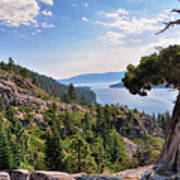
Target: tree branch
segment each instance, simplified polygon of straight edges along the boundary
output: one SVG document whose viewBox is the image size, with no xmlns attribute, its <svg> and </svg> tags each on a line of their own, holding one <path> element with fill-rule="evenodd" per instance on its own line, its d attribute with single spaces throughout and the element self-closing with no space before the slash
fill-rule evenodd
<svg viewBox="0 0 180 180">
<path fill-rule="evenodd" d="M 172 9 L 171 12 L 173 12 L 180 13 L 180 9 Z"/>
<path fill-rule="evenodd" d="M 180 19 L 179 19 L 175 21 L 171 21 L 167 23 L 165 22 L 164 24 L 166 25 L 165 28 L 155 34 L 157 35 L 165 31 L 171 26 L 173 26 L 177 24 L 180 24 Z"/>
</svg>

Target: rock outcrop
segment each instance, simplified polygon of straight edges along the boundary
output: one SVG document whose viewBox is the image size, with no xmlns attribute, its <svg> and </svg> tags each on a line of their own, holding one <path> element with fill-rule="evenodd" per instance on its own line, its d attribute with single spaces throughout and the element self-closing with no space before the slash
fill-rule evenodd
<svg viewBox="0 0 180 180">
<path fill-rule="evenodd" d="M 162 176 L 151 172 L 147 172 L 142 176 L 141 180 L 180 180 L 180 176 L 178 175 L 166 176 Z"/>
<path fill-rule="evenodd" d="M 36 108 L 36 107 L 47 108 L 50 102 L 48 101 L 42 100 L 41 96 L 33 89 L 33 85 L 30 81 L 26 80 L 25 80 L 21 77 L 17 75 L 15 75 L 0 71 L 0 93 L 6 105 L 12 105 L 17 106 L 22 105 L 31 107 Z"/>
<path fill-rule="evenodd" d="M 2 71 L 0 71 L 0 95 L 4 101 L 7 107 L 11 105 L 15 107 L 20 107 L 20 105 L 28 107 L 32 110 L 32 113 L 35 112 L 33 117 L 35 122 L 43 122 L 44 120 L 44 116 L 43 116 L 46 109 L 53 104 L 53 100 L 52 102 L 51 99 L 44 98 L 45 96 L 49 97 L 48 96 L 41 88 L 41 90 L 37 87 L 34 86 L 30 80 L 24 79 L 20 76 L 6 72 Z M 77 104 L 67 104 L 56 101 L 56 103 L 58 110 L 62 111 L 66 111 L 66 110 L 70 112 L 77 111 L 81 113 L 83 113 L 87 112 L 87 111 Z M 17 116 L 21 121 L 22 122 L 24 127 L 27 128 L 29 124 L 28 123 L 24 117 L 24 113 L 17 111 Z"/>
<path fill-rule="evenodd" d="M 57 172 L 43 171 L 35 171 L 33 172 L 32 172 L 30 176 L 30 180 L 75 180 L 70 174 L 66 173 Z"/>
<path fill-rule="evenodd" d="M 4 172 L 0 172 L 0 180 L 11 180 L 8 173 Z"/>
<path fill-rule="evenodd" d="M 117 173 L 110 175 L 94 175 L 76 174 L 70 174 L 62 172 L 44 171 L 38 171 L 18 170 L 11 170 L 4 172 L 0 172 L 0 180 L 141 180 L 142 177 L 142 180 L 171 180 L 169 179 L 156 179 L 156 177 L 165 178 L 157 175 L 154 175 L 153 172 L 153 166 L 146 166 L 140 168 L 128 170 Z M 176 180 L 175 179 L 171 179 L 174 180 Z M 180 179 L 176 179 L 178 180 L 180 180 Z M 178 177 L 177 175 L 176 178 Z"/>
<path fill-rule="evenodd" d="M 75 180 L 75 178 L 71 175 L 67 173 L 59 172 L 42 171 L 36 171 L 20 170 L 12 170 L 5 172 L 1 172 L 0 175 L 0 180 Z M 81 176 L 81 175 L 77 176 L 76 175 L 76 179 Z"/>
<path fill-rule="evenodd" d="M 129 158 L 131 158 L 132 159 L 134 154 L 137 152 L 138 146 L 139 145 L 137 145 L 130 140 L 124 137 L 123 139 L 127 154 L 128 154 Z"/>
<path fill-rule="evenodd" d="M 82 176 L 77 179 L 78 180 L 123 180 L 117 177 L 113 176 L 98 175 L 95 175 L 91 176 Z"/>
<path fill-rule="evenodd" d="M 8 171 L 9 175 L 10 175 L 10 179 L 13 180 L 29 180 L 30 178 L 30 172 L 26 170 L 11 170 L 13 171 Z"/>
<path fill-rule="evenodd" d="M 150 172 L 154 166 L 152 164 L 151 166 L 147 166 L 135 169 L 126 170 L 118 173 L 113 174 L 113 176 L 121 178 L 123 180 L 141 180 L 142 175 L 149 171 Z"/>
<path fill-rule="evenodd" d="M 157 129 L 157 124 L 152 122 L 152 118 L 150 116 L 144 115 L 141 113 L 134 113 L 136 112 L 130 113 L 131 112 L 127 109 L 122 107 L 119 111 L 121 114 L 122 112 L 126 115 L 119 115 L 117 125 L 119 133 L 123 136 L 129 139 L 133 139 L 141 137 L 145 136 L 143 135 L 145 134 L 149 134 L 153 136 L 157 136 L 158 137 L 162 135 L 162 131 L 161 133 L 158 127 Z"/>
</svg>

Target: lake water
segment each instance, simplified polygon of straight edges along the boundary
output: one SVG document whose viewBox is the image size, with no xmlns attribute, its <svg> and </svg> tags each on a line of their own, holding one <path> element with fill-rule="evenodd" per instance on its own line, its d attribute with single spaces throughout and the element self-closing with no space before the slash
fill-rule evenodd
<svg viewBox="0 0 180 180">
<path fill-rule="evenodd" d="M 139 96 L 130 94 L 127 89 L 123 88 L 119 88 L 113 89 L 115 88 L 109 88 L 109 84 L 91 84 L 87 85 L 90 86 L 92 90 L 96 93 L 97 97 L 97 102 L 103 105 L 108 104 L 117 104 L 126 105 L 130 108 L 132 109 L 136 108 L 140 111 L 142 112 L 143 111 L 147 113 L 152 114 L 153 112 L 158 113 L 163 113 L 166 111 L 172 112 L 177 95 L 177 91 L 168 89 L 152 89 L 152 90 L 148 92 L 148 96 L 144 97 Z"/>
</svg>

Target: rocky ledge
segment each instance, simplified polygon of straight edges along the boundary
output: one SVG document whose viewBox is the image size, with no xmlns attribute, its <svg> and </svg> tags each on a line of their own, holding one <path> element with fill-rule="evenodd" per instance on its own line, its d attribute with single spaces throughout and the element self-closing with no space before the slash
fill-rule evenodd
<svg viewBox="0 0 180 180">
<path fill-rule="evenodd" d="M 163 176 L 156 174 L 152 172 L 147 172 L 142 176 L 141 180 L 180 180 L 180 175 L 165 176 Z"/>
<path fill-rule="evenodd" d="M 140 168 L 128 170 L 113 174 L 108 176 L 104 175 L 95 175 L 77 174 L 70 174 L 62 172 L 58 172 L 42 171 L 37 171 L 17 170 L 13 170 L 2 172 L 0 172 L 0 180 L 141 180 L 141 177 L 143 178 L 142 180 L 155 180 L 153 179 L 147 179 L 151 176 L 150 172 L 149 175 L 147 172 L 152 170 L 153 166 L 148 166 Z M 160 180 L 166 180 L 164 179 L 157 179 Z"/>
</svg>

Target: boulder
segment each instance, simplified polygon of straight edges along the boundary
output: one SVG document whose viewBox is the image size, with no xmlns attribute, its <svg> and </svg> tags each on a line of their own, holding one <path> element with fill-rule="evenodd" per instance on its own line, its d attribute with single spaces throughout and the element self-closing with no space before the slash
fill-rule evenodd
<svg viewBox="0 0 180 180">
<path fill-rule="evenodd" d="M 11 180 L 29 180 L 30 176 L 30 172 L 27 170 L 12 170 L 8 171 L 8 172 L 10 176 Z"/>
<path fill-rule="evenodd" d="M 178 175 L 166 176 L 162 176 L 151 172 L 147 172 L 143 175 L 142 176 L 141 180 L 180 180 L 180 176 Z"/>
<path fill-rule="evenodd" d="M 70 174 L 66 173 L 59 172 L 45 171 L 34 171 L 31 173 L 31 177 L 30 180 L 75 180 Z"/>
<path fill-rule="evenodd" d="M 124 137 L 123 138 L 124 143 L 126 150 L 126 151 L 128 155 L 132 160 L 134 153 L 136 153 L 136 152 L 138 148 L 138 146 L 130 140 Z"/>
<path fill-rule="evenodd" d="M 11 180 L 8 173 L 4 172 L 0 172 L 0 180 Z"/>
<path fill-rule="evenodd" d="M 135 169 L 126 170 L 118 173 L 113 174 L 113 176 L 121 178 L 123 180 L 141 180 L 142 175 L 146 173 L 145 172 L 149 171 L 150 172 L 153 168 L 154 167 L 152 164 L 151 166 L 147 166 Z"/>
<path fill-rule="evenodd" d="M 98 175 L 88 175 L 86 176 L 82 176 L 77 179 L 78 180 L 122 180 L 118 177 L 112 176 Z"/>
</svg>

